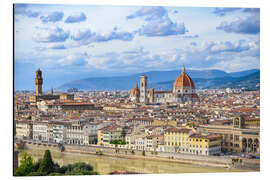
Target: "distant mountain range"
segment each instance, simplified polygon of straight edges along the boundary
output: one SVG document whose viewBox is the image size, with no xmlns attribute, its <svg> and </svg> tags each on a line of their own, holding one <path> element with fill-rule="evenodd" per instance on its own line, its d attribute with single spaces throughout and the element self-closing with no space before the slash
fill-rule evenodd
<svg viewBox="0 0 270 180">
<path fill-rule="evenodd" d="M 171 90 L 173 86 L 175 79 L 179 76 L 181 72 L 176 70 L 174 71 L 153 71 L 126 76 L 105 77 L 101 77 L 89 78 L 78 80 L 68 82 L 62 85 L 57 89 L 62 90 L 66 90 L 72 88 L 77 88 L 80 90 L 129 90 L 136 86 L 137 82 L 139 86 L 139 78 L 142 74 L 148 76 L 148 80 L 149 88 L 153 88 L 161 90 Z M 214 89 L 235 88 L 239 88 L 258 89 L 260 82 L 260 71 L 257 69 L 251 69 L 251 70 L 229 73 L 219 70 L 186 70 L 187 72 L 194 81 L 196 89 Z"/>
<path fill-rule="evenodd" d="M 227 77 L 215 78 L 207 79 L 197 78 L 193 78 L 194 84 L 195 82 L 196 89 L 220 89 L 231 88 L 235 89 L 239 88 L 243 88 L 251 90 L 255 90 L 260 88 L 260 72 L 258 71 L 245 76 L 237 77 Z M 174 81 L 175 80 L 171 80 L 171 81 L 162 82 L 149 84 L 149 88 L 154 88 L 160 90 L 167 90 L 172 89 Z"/>
</svg>

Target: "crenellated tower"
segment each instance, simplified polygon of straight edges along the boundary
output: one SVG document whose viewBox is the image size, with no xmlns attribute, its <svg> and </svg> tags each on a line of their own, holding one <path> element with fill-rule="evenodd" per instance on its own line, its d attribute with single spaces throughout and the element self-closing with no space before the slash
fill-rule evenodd
<svg viewBox="0 0 270 180">
<path fill-rule="evenodd" d="M 42 95 L 42 87 L 43 81 L 42 76 L 42 72 L 39 68 L 36 72 L 35 84 L 36 86 L 36 96 L 38 96 Z"/>
</svg>

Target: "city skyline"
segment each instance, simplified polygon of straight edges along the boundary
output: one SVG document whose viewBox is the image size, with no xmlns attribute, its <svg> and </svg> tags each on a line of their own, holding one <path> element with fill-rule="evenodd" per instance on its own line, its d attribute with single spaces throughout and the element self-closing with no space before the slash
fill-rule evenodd
<svg viewBox="0 0 270 180">
<path fill-rule="evenodd" d="M 48 86 L 66 81 L 91 77 L 124 75 L 157 70 L 161 71 L 172 70 L 180 70 L 180 65 L 185 64 L 191 69 L 218 69 L 230 72 L 252 69 L 259 69 L 260 48 L 259 43 L 260 29 L 259 8 L 195 8 L 144 6 L 146 7 L 132 6 L 104 6 L 60 5 L 43 5 L 15 4 L 14 9 L 14 59 L 15 89 L 22 89 L 31 86 L 33 81 L 25 82 L 26 79 L 33 79 L 32 75 L 35 70 L 40 68 L 46 73 Z"/>
</svg>

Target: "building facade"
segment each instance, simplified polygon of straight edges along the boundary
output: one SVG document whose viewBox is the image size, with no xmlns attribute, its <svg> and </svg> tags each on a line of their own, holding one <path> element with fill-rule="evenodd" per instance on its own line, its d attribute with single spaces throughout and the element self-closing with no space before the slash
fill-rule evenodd
<svg viewBox="0 0 270 180">
<path fill-rule="evenodd" d="M 250 122 L 244 117 L 234 117 L 232 125 L 201 125 L 200 127 L 203 131 L 218 134 L 222 136 L 222 141 L 221 145 L 222 151 L 245 153 L 250 153 L 259 154 L 260 152 L 260 129 L 258 123 L 252 123 L 252 125 L 249 125 Z M 253 124 L 257 124 L 258 126 L 253 125 Z"/>
<path fill-rule="evenodd" d="M 32 139 L 33 133 L 33 126 L 31 121 L 26 120 L 22 120 L 20 121 L 16 121 L 16 137 L 20 139 Z"/>
<path fill-rule="evenodd" d="M 221 152 L 221 148 L 222 136 L 214 134 L 208 133 L 199 133 L 192 129 L 185 129 L 171 128 L 167 130 L 166 130 L 164 134 L 164 151 L 167 152 L 175 152 L 187 154 L 202 155 L 213 155 L 218 154 Z"/>
</svg>

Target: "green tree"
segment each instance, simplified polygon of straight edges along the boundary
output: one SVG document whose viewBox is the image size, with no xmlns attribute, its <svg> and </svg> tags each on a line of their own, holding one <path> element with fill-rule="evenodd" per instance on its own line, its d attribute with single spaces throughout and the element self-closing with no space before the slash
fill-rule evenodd
<svg viewBox="0 0 270 180">
<path fill-rule="evenodd" d="M 50 173 L 49 176 L 62 176 L 66 174 L 61 173 L 53 172 L 55 173 Z"/>
<path fill-rule="evenodd" d="M 65 174 L 66 175 L 95 175 L 99 173 L 93 171 L 93 167 L 90 165 L 83 162 L 79 162 L 74 164 L 73 164 L 71 169 L 68 169 Z"/>
<path fill-rule="evenodd" d="M 43 172 L 31 172 L 26 176 L 46 176 L 47 174 Z"/>
<path fill-rule="evenodd" d="M 32 157 L 28 154 L 25 152 L 21 161 L 20 162 L 20 166 L 15 170 L 14 175 L 17 176 L 26 176 L 30 173 L 33 172 L 34 168 L 34 161 Z"/>
<path fill-rule="evenodd" d="M 38 159 L 38 161 L 34 164 L 34 168 L 33 171 L 36 172 L 37 172 L 39 168 L 42 161 L 42 159 Z"/>
<path fill-rule="evenodd" d="M 54 164 L 52 159 L 51 154 L 49 150 L 46 150 L 43 158 L 39 168 L 38 171 L 38 172 L 42 172 L 48 174 L 52 173 L 53 171 L 54 173 Z"/>
<path fill-rule="evenodd" d="M 145 155 L 145 151 L 143 149 L 142 154 L 144 157 Z"/>
</svg>

